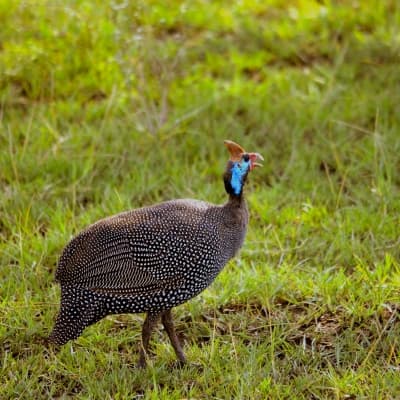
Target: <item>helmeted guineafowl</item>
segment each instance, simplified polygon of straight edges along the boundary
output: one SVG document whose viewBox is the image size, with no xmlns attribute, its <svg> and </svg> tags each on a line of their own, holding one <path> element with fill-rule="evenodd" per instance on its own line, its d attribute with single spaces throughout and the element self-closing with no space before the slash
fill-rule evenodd
<svg viewBox="0 0 400 400">
<path fill-rule="evenodd" d="M 147 312 L 142 331 L 142 345 L 140 349 L 139 367 L 146 365 L 146 354 L 152 329 L 160 317 L 180 362 L 185 362 L 185 357 L 175 331 L 171 315 L 171 308 L 183 303 L 197 295 L 210 285 L 228 261 L 237 253 L 243 242 L 248 222 L 248 210 L 243 195 L 243 189 L 248 173 L 258 165 L 257 159 L 263 159 L 259 153 L 248 153 L 239 145 L 231 141 L 224 141 L 231 155 L 224 176 L 225 189 L 230 197 L 225 205 L 214 205 L 201 201 L 189 199 L 174 200 L 126 212 L 100 220 L 79 233 L 65 248 L 60 258 L 56 273 L 56 280 L 61 284 L 61 306 L 54 328 L 49 338 L 50 342 L 60 345 L 78 337 L 86 327 L 111 314 Z"/>
</svg>

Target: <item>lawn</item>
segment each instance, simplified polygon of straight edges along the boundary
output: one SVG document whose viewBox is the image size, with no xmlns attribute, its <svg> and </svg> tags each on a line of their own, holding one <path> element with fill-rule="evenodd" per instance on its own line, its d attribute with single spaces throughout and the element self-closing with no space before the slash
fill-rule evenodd
<svg viewBox="0 0 400 400">
<path fill-rule="evenodd" d="M 2 0 L 0 7 L 0 399 L 82 398 L 97 399 L 400 399 L 400 6 L 397 0 L 313 1 L 309 0 L 177 1 Z M 228 264 L 211 287 L 200 296 L 174 310 L 176 327 L 190 363 L 178 369 L 173 350 L 161 325 L 152 339 L 152 355 L 147 370 L 136 369 L 143 315 L 113 315 L 88 328 L 79 339 L 64 346 L 58 354 L 46 348 L 42 342 L 53 326 L 61 293 L 53 278 L 59 255 L 70 238 L 93 221 L 121 211 L 175 198 L 194 198 L 222 204 L 226 199 L 221 177 L 228 158 L 223 139 L 230 139 L 265 156 L 264 166 L 252 172 L 246 190 L 251 216 L 249 231 L 239 256 Z"/>
</svg>

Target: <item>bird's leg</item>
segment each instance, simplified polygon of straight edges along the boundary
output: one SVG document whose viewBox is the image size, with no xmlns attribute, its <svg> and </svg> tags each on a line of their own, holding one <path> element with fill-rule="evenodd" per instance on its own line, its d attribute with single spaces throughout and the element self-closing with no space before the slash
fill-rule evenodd
<svg viewBox="0 0 400 400">
<path fill-rule="evenodd" d="M 176 355 L 182 365 L 186 362 L 186 359 L 179 340 L 176 334 L 172 318 L 171 310 L 167 310 L 162 313 L 161 317 L 162 323 L 169 337 L 176 354 Z"/>
<path fill-rule="evenodd" d="M 150 339 L 152 331 L 158 320 L 160 316 L 160 313 L 153 314 L 148 312 L 142 328 L 142 344 L 140 348 L 140 352 L 139 356 L 138 367 L 143 368 L 146 366 L 146 357 L 148 349 Z"/>
</svg>

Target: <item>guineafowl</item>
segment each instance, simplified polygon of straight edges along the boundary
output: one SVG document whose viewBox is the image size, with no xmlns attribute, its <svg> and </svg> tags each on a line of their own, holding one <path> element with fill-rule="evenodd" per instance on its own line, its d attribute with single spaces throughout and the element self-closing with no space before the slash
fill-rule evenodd
<svg viewBox="0 0 400 400">
<path fill-rule="evenodd" d="M 174 349 L 179 362 L 185 363 L 185 356 L 173 325 L 171 309 L 196 296 L 210 285 L 225 265 L 237 252 L 243 243 L 249 218 L 247 206 L 243 194 L 243 188 L 249 171 L 260 165 L 256 161 L 264 158 L 258 153 L 247 153 L 239 144 L 226 140 L 225 144 L 231 155 L 223 178 L 229 200 L 223 205 L 215 205 L 201 201 L 189 199 L 172 200 L 155 205 L 121 213 L 101 220 L 88 227 L 71 240 L 61 255 L 56 272 L 56 279 L 61 287 L 61 304 L 54 328 L 49 338 L 50 343 L 61 345 L 78 337 L 86 327 L 111 314 L 146 312 L 146 316 L 142 329 L 142 345 L 139 352 L 139 367 L 145 367 L 150 336 L 155 325 L 160 318 Z"/>
</svg>

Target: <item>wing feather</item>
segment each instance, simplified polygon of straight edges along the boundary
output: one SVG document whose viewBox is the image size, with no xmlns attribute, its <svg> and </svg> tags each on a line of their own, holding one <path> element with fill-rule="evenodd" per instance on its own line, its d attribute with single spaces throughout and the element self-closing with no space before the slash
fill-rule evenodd
<svg viewBox="0 0 400 400">
<path fill-rule="evenodd" d="M 161 205 L 124 213 L 102 220 L 86 229 L 73 239 L 65 249 L 60 259 L 55 278 L 61 283 L 74 285 L 99 291 L 131 294 L 136 293 L 162 289 L 167 285 L 178 284 L 184 279 L 185 271 L 193 266 L 193 262 L 200 257 L 195 252 L 199 240 L 197 233 L 202 230 L 202 241 L 207 237 L 203 229 L 206 208 L 200 201 L 196 206 L 178 203 L 178 206 L 170 207 Z"/>
</svg>

